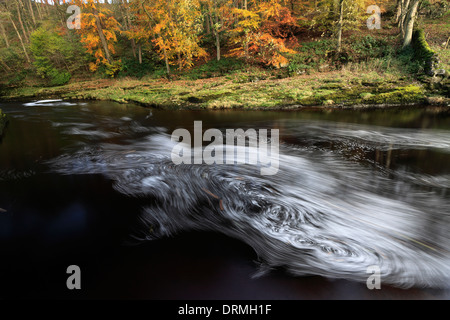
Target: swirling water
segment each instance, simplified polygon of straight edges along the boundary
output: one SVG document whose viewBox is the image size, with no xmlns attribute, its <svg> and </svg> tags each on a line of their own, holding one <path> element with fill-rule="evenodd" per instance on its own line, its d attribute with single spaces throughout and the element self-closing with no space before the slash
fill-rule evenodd
<svg viewBox="0 0 450 320">
<path fill-rule="evenodd" d="M 257 252 L 262 272 L 280 267 L 295 275 L 315 275 L 366 282 L 370 265 L 379 267 L 383 283 L 401 287 L 421 287 L 448 288 L 450 283 L 450 128 L 448 114 L 418 113 L 419 123 L 408 120 L 382 125 L 389 119 L 402 116 L 393 112 L 374 120 L 348 121 L 346 113 L 330 116 L 315 112 L 253 114 L 242 112 L 184 113 L 178 117 L 174 112 L 116 107 L 121 111 L 111 112 L 97 104 L 72 103 L 64 106 L 52 101 L 48 107 L 45 102 L 25 104 L 28 110 L 9 109 L 12 118 L 49 123 L 47 130 L 57 130 L 59 139 L 66 141 L 57 151 L 48 153 L 41 162 L 46 171 L 64 175 L 103 175 L 113 182 L 114 189 L 120 193 L 143 203 L 138 226 L 131 232 L 129 241 L 138 242 L 171 237 L 188 230 L 219 232 L 248 244 Z M 192 130 L 193 120 L 203 120 L 203 129 L 218 128 L 223 131 L 227 128 L 278 128 L 281 136 L 278 173 L 272 176 L 261 176 L 258 167 L 251 165 L 173 165 L 170 155 L 173 145 L 169 135 L 176 128 L 184 127 Z M 23 179 L 34 172 L 25 167 L 0 170 L 0 180 Z M 368 110 L 364 115 L 374 116 Z M 258 150 L 247 148 L 250 153 Z"/>
</svg>

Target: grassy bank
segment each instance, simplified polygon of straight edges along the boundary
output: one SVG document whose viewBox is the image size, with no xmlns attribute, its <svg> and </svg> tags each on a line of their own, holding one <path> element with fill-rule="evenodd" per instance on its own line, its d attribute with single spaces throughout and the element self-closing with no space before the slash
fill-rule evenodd
<svg viewBox="0 0 450 320">
<path fill-rule="evenodd" d="M 240 73 L 234 76 L 225 76 L 206 79 L 169 81 L 160 79 L 149 79 L 145 80 L 127 79 L 113 80 L 107 79 L 73 83 L 65 86 L 48 88 L 28 87 L 12 89 L 3 98 L 8 99 L 43 99 L 48 98 L 109 100 L 122 103 L 130 102 L 152 107 L 176 109 L 227 109 L 231 108 L 248 109 L 286 109 L 307 106 L 349 107 L 368 105 L 396 105 L 432 103 L 437 104 L 448 104 L 450 100 L 441 91 L 431 90 L 428 85 L 414 80 L 408 77 L 397 77 L 387 74 L 381 75 L 375 72 L 363 74 L 349 71 L 330 72 L 300 75 L 283 79 L 265 79 L 250 73 Z"/>
</svg>

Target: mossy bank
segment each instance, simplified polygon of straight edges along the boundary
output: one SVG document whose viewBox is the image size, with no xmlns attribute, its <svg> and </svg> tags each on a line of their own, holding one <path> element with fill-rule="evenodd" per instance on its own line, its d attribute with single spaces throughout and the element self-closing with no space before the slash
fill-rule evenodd
<svg viewBox="0 0 450 320">
<path fill-rule="evenodd" d="M 336 72 L 323 74 L 306 75 L 281 79 L 265 79 L 240 77 L 236 79 L 228 77 L 220 77 L 197 80 L 178 80 L 174 81 L 150 79 L 146 81 L 129 79 L 113 80 L 101 80 L 81 82 L 53 88 L 29 87 L 12 89 L 4 93 L 3 99 L 11 100 L 60 98 L 68 100 L 108 100 L 123 103 L 135 103 L 146 106 L 167 109 L 255 109 L 259 110 L 288 109 L 307 107 L 334 107 L 357 108 L 364 106 L 377 107 L 395 105 L 428 104 L 449 105 L 449 79 L 438 79 L 438 83 L 419 81 L 408 78 L 381 76 L 376 73 L 359 74 Z"/>
</svg>

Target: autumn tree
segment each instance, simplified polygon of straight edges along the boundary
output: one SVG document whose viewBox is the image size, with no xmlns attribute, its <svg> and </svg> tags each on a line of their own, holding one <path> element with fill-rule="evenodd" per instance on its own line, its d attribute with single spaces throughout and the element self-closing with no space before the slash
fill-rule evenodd
<svg viewBox="0 0 450 320">
<path fill-rule="evenodd" d="M 120 6 L 120 12 L 122 19 L 122 30 L 123 34 L 128 35 L 126 34 L 131 35 L 129 33 L 132 28 L 133 28 L 132 23 L 132 14 L 130 8 L 130 3 L 126 0 L 121 0 L 119 4 Z M 139 63 L 142 64 L 142 48 L 140 44 L 139 43 L 137 47 L 136 41 L 133 37 L 129 37 L 133 56 L 135 58 L 138 56 Z M 138 55 L 137 53 L 136 51 L 138 51 Z"/>
<path fill-rule="evenodd" d="M 136 20 L 128 35 L 132 38 L 142 41 L 146 41 L 150 38 L 165 63 L 167 74 L 171 74 L 170 65 L 174 64 L 178 66 L 178 70 L 182 70 L 191 67 L 195 59 L 207 56 L 206 51 L 199 44 L 199 37 L 202 27 L 200 4 L 199 0 L 171 0 L 164 2 L 153 0 L 137 0 L 132 2 L 131 7 Z"/>
<path fill-rule="evenodd" d="M 236 47 L 231 50 L 231 54 L 235 56 L 243 56 L 247 61 L 249 58 L 249 45 L 257 39 L 260 26 L 261 19 L 257 12 L 248 9 L 247 5 L 243 8 L 233 8 L 232 11 L 233 15 L 238 21 L 235 26 L 230 32 L 232 36 L 232 44 Z"/>
<path fill-rule="evenodd" d="M 265 63 L 279 68 L 288 65 L 288 60 L 283 55 L 283 53 L 295 53 L 295 51 L 286 47 L 286 42 L 290 42 L 291 46 L 297 45 L 297 39 L 294 34 L 297 24 L 296 19 L 292 16 L 291 12 L 287 7 L 283 6 L 279 0 L 269 0 L 260 3 L 258 7 L 258 12 L 261 18 L 261 22 L 260 33 L 257 41 L 258 45 L 256 49 L 259 49 L 260 54 L 263 58 L 263 62 Z"/>
<path fill-rule="evenodd" d="M 200 2 L 202 3 L 204 10 L 204 14 L 203 12 L 207 32 L 208 34 L 212 32 L 214 35 L 216 51 L 216 60 L 220 62 L 221 56 L 221 39 L 220 34 L 227 28 L 223 21 L 227 20 L 228 8 L 229 4 L 227 0 L 204 0 Z"/>
<path fill-rule="evenodd" d="M 114 44 L 117 40 L 117 36 L 116 33 L 120 31 L 118 22 L 112 15 L 111 10 L 99 0 L 73 0 L 70 2 L 81 7 L 81 27 L 78 31 L 81 36 L 81 41 L 89 53 L 93 55 L 96 59 L 94 63 L 90 63 L 90 70 L 93 71 L 97 70 L 99 64 L 103 64 L 110 68 L 115 69 L 115 64 L 112 56 L 115 52 Z M 70 0 L 64 0 L 67 2 Z"/>
<path fill-rule="evenodd" d="M 312 24 L 320 29 L 319 30 L 333 34 L 336 40 L 336 51 L 339 52 L 342 50 L 342 46 L 343 32 L 347 30 L 354 30 L 360 28 L 364 19 L 366 12 L 366 0 L 322 0 L 317 5 L 317 14 L 314 16 Z"/>
</svg>

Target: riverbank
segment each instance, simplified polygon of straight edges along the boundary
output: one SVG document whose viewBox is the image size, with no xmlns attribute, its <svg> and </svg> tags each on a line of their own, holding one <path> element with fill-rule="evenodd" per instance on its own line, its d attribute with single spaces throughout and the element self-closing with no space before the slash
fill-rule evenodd
<svg viewBox="0 0 450 320">
<path fill-rule="evenodd" d="M 2 136 L 4 128 L 5 128 L 7 122 L 7 118 L 5 114 L 3 113 L 1 109 L 0 110 L 0 137 Z"/>
<path fill-rule="evenodd" d="M 4 93 L 1 98 L 5 100 L 42 99 L 61 98 L 67 100 L 108 100 L 123 103 L 135 103 L 146 106 L 164 109 L 237 109 L 262 110 L 295 109 L 306 107 L 345 107 L 349 108 L 394 106 L 416 104 L 450 105 L 449 90 L 450 79 L 432 78 L 420 81 L 407 77 L 395 77 L 391 75 L 383 75 L 373 72 L 365 74 L 341 71 L 303 75 L 281 79 L 266 79 L 249 74 L 241 73 L 235 76 L 227 76 L 195 80 L 175 80 L 157 79 L 139 80 L 127 78 L 117 80 L 105 79 L 77 82 L 58 87 L 26 87 L 11 89 Z"/>
</svg>

